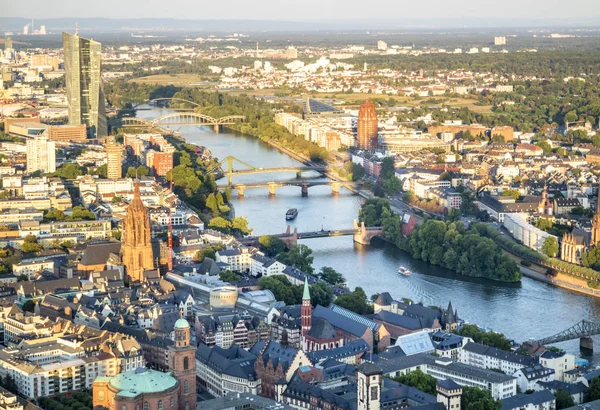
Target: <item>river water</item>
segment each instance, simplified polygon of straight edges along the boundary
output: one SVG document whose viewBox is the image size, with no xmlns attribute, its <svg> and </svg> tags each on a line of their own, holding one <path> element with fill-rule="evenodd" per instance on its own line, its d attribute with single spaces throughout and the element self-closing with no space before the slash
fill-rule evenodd
<svg viewBox="0 0 600 410">
<path fill-rule="evenodd" d="M 375 240 L 369 247 L 353 244 L 352 236 L 306 240 L 301 242 L 313 249 L 315 270 L 329 265 L 344 275 L 350 288 L 361 286 L 368 295 L 388 290 L 394 298 L 406 297 L 426 305 L 447 306 L 450 300 L 462 319 L 500 332 L 517 341 L 546 337 L 566 329 L 583 319 L 600 322 L 600 300 L 525 278 L 518 284 L 506 284 L 461 276 L 447 270 L 426 264 L 384 242 Z M 275 197 L 269 197 L 267 188 L 248 189 L 242 199 L 233 194 L 236 216 L 246 216 L 255 235 L 282 233 L 286 228 L 285 211 L 290 208 L 297 208 L 300 214 L 290 225 L 304 231 L 349 229 L 357 215 L 362 199 L 343 189 L 337 194 L 332 194 L 329 186 L 310 187 L 308 197 L 302 198 L 299 187 L 284 187 L 277 190 Z M 222 159 L 230 155 L 254 166 L 263 168 L 295 166 L 299 163 L 257 139 L 227 131 L 216 134 L 208 127 L 180 127 L 179 131 L 187 142 L 209 148 L 215 157 Z M 234 182 L 269 182 L 296 178 L 294 173 L 245 175 L 234 177 Z M 574 354 L 580 354 L 577 340 L 556 345 Z M 157 109 L 138 111 L 138 117 L 153 118 L 167 112 Z M 399 276 L 396 271 L 400 264 L 408 267 L 414 274 L 410 277 Z M 599 364 L 600 354 L 596 357 L 585 357 Z M 307 173 L 304 177 L 320 178 L 318 174 Z M 235 165 L 233 169 L 243 169 L 243 165 Z M 600 351 L 599 339 L 596 344 Z"/>
</svg>

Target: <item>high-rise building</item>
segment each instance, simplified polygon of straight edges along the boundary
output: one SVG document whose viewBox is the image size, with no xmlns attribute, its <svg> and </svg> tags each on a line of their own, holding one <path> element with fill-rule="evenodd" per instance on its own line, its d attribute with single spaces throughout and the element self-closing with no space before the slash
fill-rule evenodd
<svg viewBox="0 0 600 410">
<path fill-rule="evenodd" d="M 46 27 L 45 25 L 41 25 L 40 27 L 39 34 L 41 35 L 45 35 L 47 34 Z"/>
<path fill-rule="evenodd" d="M 11 37 L 10 36 L 6 36 L 5 39 L 4 47 L 5 51 L 7 51 L 12 50 L 13 46 Z"/>
<path fill-rule="evenodd" d="M 122 155 L 123 149 L 122 145 L 115 142 L 114 138 L 109 138 L 106 144 L 107 168 L 107 178 L 112 179 L 117 179 L 122 177 Z"/>
<path fill-rule="evenodd" d="M 134 197 L 127 209 L 124 225 L 122 252 L 122 261 L 125 268 L 126 277 L 128 283 L 139 282 L 143 280 L 144 271 L 154 269 L 154 260 L 151 242 L 151 230 L 149 217 L 147 209 L 141 199 L 139 181 L 136 181 L 134 191 Z"/>
<path fill-rule="evenodd" d="M 47 135 L 39 135 L 27 140 L 26 144 L 27 164 L 27 172 L 32 173 L 37 171 L 41 171 L 44 173 L 51 173 L 56 171 L 56 161 L 55 152 L 56 146 L 54 141 L 49 141 Z"/>
<path fill-rule="evenodd" d="M 371 101 L 365 101 L 360 106 L 357 127 L 357 148 L 363 150 L 376 150 L 378 147 L 378 122 L 377 115 L 374 103 Z"/>
<path fill-rule="evenodd" d="M 88 128 L 88 134 L 93 138 L 107 136 L 107 124 L 105 108 L 105 99 L 101 79 L 101 43 L 67 33 L 62 33 L 66 82 L 66 91 L 69 115 L 69 125 L 85 124 Z"/>
<path fill-rule="evenodd" d="M 506 45 L 506 37 L 502 36 L 499 36 L 494 38 L 494 44 L 497 46 Z"/>
<path fill-rule="evenodd" d="M 388 48 L 388 46 L 386 42 L 382 40 L 379 40 L 377 44 L 377 46 L 378 50 L 382 51 L 386 51 Z"/>
<path fill-rule="evenodd" d="M 298 57 L 298 52 L 296 48 L 292 46 L 290 46 L 286 51 L 286 58 L 289 59 L 297 59 Z"/>
<path fill-rule="evenodd" d="M 23 31 L 23 35 L 28 35 L 29 33 L 30 28 L 30 24 L 28 24 L 24 26 Z"/>
</svg>

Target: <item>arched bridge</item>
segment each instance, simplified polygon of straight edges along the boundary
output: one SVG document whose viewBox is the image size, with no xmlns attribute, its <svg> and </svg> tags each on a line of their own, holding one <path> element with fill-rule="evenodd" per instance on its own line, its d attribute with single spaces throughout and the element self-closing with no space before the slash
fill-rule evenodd
<svg viewBox="0 0 600 410">
<path fill-rule="evenodd" d="M 123 128 L 134 127 L 158 127 L 181 126 L 214 126 L 216 132 L 221 125 L 232 125 L 239 121 L 246 121 L 244 116 L 235 115 L 218 118 L 213 117 L 199 113 L 193 112 L 174 112 L 149 120 L 139 118 L 127 117 L 122 119 Z"/>
<path fill-rule="evenodd" d="M 228 156 L 221 161 L 211 166 L 207 170 L 208 173 L 215 172 L 224 175 L 228 177 L 228 186 L 232 187 L 234 185 L 233 180 L 233 175 L 240 175 L 266 173 L 283 172 L 295 172 L 297 178 L 300 178 L 303 172 L 314 171 L 322 173 L 328 172 L 329 168 L 325 166 L 312 165 L 291 167 L 265 168 L 256 167 L 232 156 Z M 246 167 L 245 169 L 234 170 L 233 167 L 234 161 Z M 223 170 L 223 165 L 227 164 L 227 171 Z"/>
<path fill-rule="evenodd" d="M 289 246 L 296 244 L 298 240 L 319 238 L 345 236 L 353 236 L 354 242 L 366 245 L 370 244 L 372 238 L 383 234 L 383 229 L 380 227 L 365 227 L 364 222 L 359 225 L 355 219 L 353 229 L 329 230 L 323 230 L 311 232 L 298 232 L 296 227 L 292 232 L 290 226 L 288 225 L 286 232 L 281 234 L 271 235 L 282 240 Z M 258 246 L 258 237 L 246 237 L 240 240 L 241 243 L 251 246 Z"/>
<path fill-rule="evenodd" d="M 582 321 L 567 329 L 552 336 L 534 341 L 529 343 L 540 345 L 540 346 L 552 344 L 575 339 L 580 339 L 580 347 L 592 350 L 593 346 L 592 336 L 600 334 L 600 323 L 596 323 L 585 320 Z"/>
<path fill-rule="evenodd" d="M 132 109 L 134 109 L 140 106 L 141 105 L 159 101 L 175 101 L 188 103 L 195 106 L 199 107 L 201 105 L 192 101 L 188 100 L 179 98 L 170 98 L 164 97 L 162 98 L 156 98 L 148 100 L 144 102 L 139 103 L 133 106 Z"/>
<path fill-rule="evenodd" d="M 223 186 L 219 186 L 219 188 L 236 190 L 239 197 L 244 197 L 245 190 L 253 188 L 268 188 L 269 192 L 269 195 L 274 196 L 277 189 L 286 186 L 294 186 L 301 187 L 301 193 L 303 197 L 308 197 L 308 188 L 315 186 L 330 186 L 333 193 L 338 193 L 341 187 L 350 188 L 357 188 L 362 186 L 362 182 L 323 181 L 298 181 L 291 180 L 287 181 L 275 181 L 260 183 L 235 184 Z"/>
</svg>

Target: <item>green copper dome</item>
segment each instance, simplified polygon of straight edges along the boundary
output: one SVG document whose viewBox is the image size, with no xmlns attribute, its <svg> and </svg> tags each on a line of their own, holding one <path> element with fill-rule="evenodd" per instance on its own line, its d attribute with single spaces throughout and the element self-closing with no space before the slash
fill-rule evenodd
<svg viewBox="0 0 600 410">
<path fill-rule="evenodd" d="M 140 368 L 119 374 L 110 379 L 110 385 L 116 389 L 120 390 L 117 396 L 135 397 L 141 394 L 162 392 L 171 388 L 177 384 L 177 380 L 169 373 L 165 373 L 150 369 L 144 368 Z"/>
<path fill-rule="evenodd" d="M 186 329 L 190 327 L 190 326 L 187 320 L 183 318 L 179 318 L 175 323 L 174 328 L 177 329 Z"/>
</svg>

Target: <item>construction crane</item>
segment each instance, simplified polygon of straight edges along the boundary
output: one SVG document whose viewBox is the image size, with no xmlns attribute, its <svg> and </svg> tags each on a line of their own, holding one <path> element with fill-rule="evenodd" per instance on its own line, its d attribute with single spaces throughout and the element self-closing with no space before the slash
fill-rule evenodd
<svg viewBox="0 0 600 410">
<path fill-rule="evenodd" d="M 168 253 L 169 251 L 168 260 L 168 270 L 171 271 L 173 270 L 173 256 L 172 258 L 173 253 L 172 232 L 172 212 L 173 190 L 173 184 L 172 173 L 171 171 L 170 180 L 170 185 L 169 208 L 169 215 L 168 234 L 167 238 L 168 242 Z"/>
</svg>

